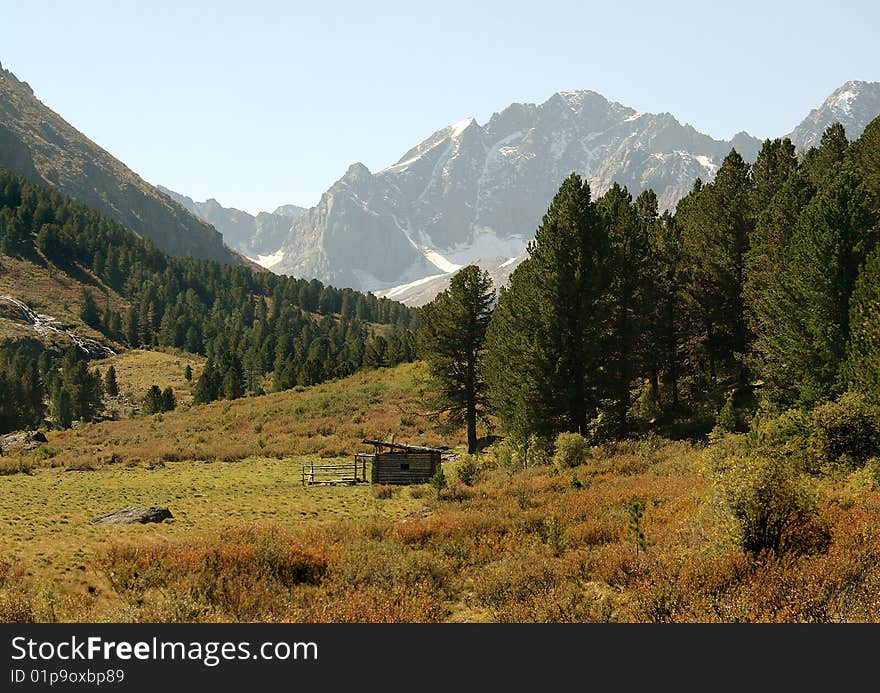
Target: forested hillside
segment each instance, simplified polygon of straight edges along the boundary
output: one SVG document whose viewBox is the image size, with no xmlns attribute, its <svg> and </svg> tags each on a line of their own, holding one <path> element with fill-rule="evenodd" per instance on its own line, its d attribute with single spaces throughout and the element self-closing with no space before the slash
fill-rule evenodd
<svg viewBox="0 0 880 693">
<path fill-rule="evenodd" d="M 324 286 L 318 281 L 306 281 L 257 272 L 245 267 L 188 258 L 173 258 L 158 250 L 153 243 L 138 237 L 79 203 L 0 168 L 0 248 L 4 254 L 74 276 L 83 282 L 80 313 L 82 321 L 115 342 L 130 347 L 173 347 L 209 357 L 196 391 L 196 401 L 204 402 L 274 389 L 313 384 L 352 373 L 360 369 L 394 364 L 413 359 L 415 312 L 393 301 Z M 43 376 L 59 366 L 49 355 L 39 364 L 32 344 L 7 358 L 6 377 L 13 384 L 27 377 L 33 402 L 41 400 L 37 392 L 49 393 Z M 128 303 L 124 310 L 114 310 L 107 299 L 111 290 Z M 43 416 L 39 406 L 27 420 L 33 424 Z"/>
</svg>

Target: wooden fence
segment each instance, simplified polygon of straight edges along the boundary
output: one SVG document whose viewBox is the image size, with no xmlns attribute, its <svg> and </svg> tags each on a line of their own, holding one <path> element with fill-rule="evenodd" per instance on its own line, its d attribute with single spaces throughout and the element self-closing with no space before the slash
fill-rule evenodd
<svg viewBox="0 0 880 693">
<path fill-rule="evenodd" d="M 303 465 L 301 480 L 303 486 L 322 484 L 327 485 L 354 484 L 367 482 L 367 462 L 365 458 L 356 457 L 353 462 L 343 463 L 317 463 L 313 462 Z"/>
</svg>

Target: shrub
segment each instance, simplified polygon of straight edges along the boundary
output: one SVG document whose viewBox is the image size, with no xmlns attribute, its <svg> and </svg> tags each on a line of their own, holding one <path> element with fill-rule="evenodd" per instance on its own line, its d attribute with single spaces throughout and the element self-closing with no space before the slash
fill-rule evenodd
<svg viewBox="0 0 880 693">
<path fill-rule="evenodd" d="M 720 430 L 731 433 L 737 431 L 737 418 L 732 396 L 728 397 L 725 402 L 718 415 L 716 425 Z"/>
<path fill-rule="evenodd" d="M 662 408 L 658 399 L 649 383 L 645 382 L 634 393 L 633 402 L 629 413 L 634 418 L 651 423 L 655 422 L 662 414 Z"/>
<path fill-rule="evenodd" d="M 292 590 L 302 585 L 318 585 L 327 575 L 329 562 L 326 556 L 276 529 L 255 527 L 225 530 L 214 540 L 149 545 L 113 545 L 99 557 L 99 564 L 116 594 L 128 603 L 140 606 L 158 593 L 174 600 L 183 599 L 191 604 L 186 611 L 198 610 L 215 618 L 253 621 L 279 617 L 289 609 Z M 166 613 L 161 617 L 167 620 L 174 615 Z"/>
<path fill-rule="evenodd" d="M 33 474 L 33 463 L 28 460 L 17 458 L 0 458 L 0 476 L 18 474 L 20 473 L 28 475 Z"/>
<path fill-rule="evenodd" d="M 372 494 L 375 498 L 380 499 L 388 499 L 393 497 L 396 489 L 393 485 L 377 485 L 372 488 Z"/>
<path fill-rule="evenodd" d="M 414 485 L 408 487 L 409 494 L 411 498 L 416 499 L 420 499 L 424 497 L 426 492 L 426 488 L 425 485 Z"/>
<path fill-rule="evenodd" d="M 579 466 L 585 463 L 590 458 L 590 447 L 586 439 L 582 436 L 576 433 L 569 433 L 565 432 L 558 435 L 555 442 L 555 449 L 553 461 L 556 466 L 561 469 L 567 469 Z"/>
<path fill-rule="evenodd" d="M 824 404 L 814 409 L 812 421 L 814 431 L 812 443 L 819 455 L 826 461 L 838 462 L 844 457 L 854 466 L 859 466 L 871 457 L 880 454 L 880 407 L 868 401 L 863 395 L 855 393 L 846 393 L 836 401 Z"/>
<path fill-rule="evenodd" d="M 447 485 L 447 481 L 442 466 L 440 466 L 431 478 L 429 482 L 432 488 L 435 490 L 437 499 L 440 499 L 442 491 Z"/>
<path fill-rule="evenodd" d="M 827 545 L 827 532 L 819 525 L 817 512 L 800 478 L 784 461 L 766 457 L 751 457 L 736 460 L 723 475 L 722 481 L 724 501 L 735 522 L 741 547 L 745 552 L 756 555 L 764 551 L 776 553 L 806 553 Z"/>
<path fill-rule="evenodd" d="M 597 445 L 615 438 L 615 433 L 620 430 L 620 426 L 621 422 L 617 420 L 616 407 L 614 403 L 604 399 L 600 404 L 600 409 L 598 415 L 589 421 L 586 428 L 586 435 L 589 441 L 593 445 Z"/>
<path fill-rule="evenodd" d="M 786 454 L 799 454 L 805 451 L 811 432 L 811 426 L 810 415 L 799 409 L 790 409 L 776 415 L 758 414 L 754 417 L 749 430 L 746 441 L 748 449 L 753 452 L 770 449 L 778 450 Z"/>
<path fill-rule="evenodd" d="M 471 486 L 478 481 L 482 475 L 483 470 L 478 458 L 473 455 L 463 455 L 460 459 L 456 468 L 456 476 L 459 481 L 466 486 Z"/>
<path fill-rule="evenodd" d="M 15 589 L 6 591 L 4 594 L 0 594 L 0 623 L 32 623 L 37 620 L 36 611 L 32 597 L 22 590 Z"/>
</svg>

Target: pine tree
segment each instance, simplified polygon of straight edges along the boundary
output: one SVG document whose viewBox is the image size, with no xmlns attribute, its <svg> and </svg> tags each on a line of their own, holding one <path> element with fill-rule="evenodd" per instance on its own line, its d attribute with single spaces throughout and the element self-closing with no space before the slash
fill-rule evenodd
<svg viewBox="0 0 880 693">
<path fill-rule="evenodd" d="M 486 420 L 487 414 L 483 366 L 486 332 L 491 317 L 494 294 L 490 275 L 475 265 L 469 265 L 454 275 L 447 290 L 442 292 L 421 310 L 418 338 L 419 355 L 426 361 L 439 393 L 438 403 L 440 410 L 448 414 L 450 422 L 466 424 L 469 455 L 477 451 L 477 419 Z"/>
<path fill-rule="evenodd" d="M 140 340 L 139 317 L 138 311 L 136 306 L 132 304 L 127 312 L 123 327 L 125 338 L 129 346 L 136 348 L 141 344 Z"/>
<path fill-rule="evenodd" d="M 53 392 L 51 403 L 51 409 L 54 422 L 57 427 L 62 429 L 69 428 L 72 424 L 74 417 L 74 411 L 72 398 L 69 391 L 59 384 Z"/>
<path fill-rule="evenodd" d="M 669 401 L 673 408 L 679 407 L 680 399 L 679 384 L 683 369 L 682 343 L 687 332 L 685 324 L 686 319 L 685 288 L 687 281 L 687 266 L 681 233 L 673 216 L 666 211 L 657 224 L 651 227 L 649 268 L 651 280 L 649 288 L 649 304 L 651 308 L 648 319 L 648 340 L 650 344 L 649 375 L 655 402 L 660 402 L 660 377 L 669 385 Z"/>
<path fill-rule="evenodd" d="M 750 327 L 760 341 L 762 335 L 775 330 L 773 315 L 769 305 L 775 292 L 791 235 L 799 217 L 814 195 L 816 191 L 805 175 L 798 171 L 794 171 L 758 217 L 755 229 L 751 237 L 750 246 L 745 258 L 746 279 L 743 289 L 745 307 Z"/>
<path fill-rule="evenodd" d="M 868 204 L 874 212 L 880 214 L 880 115 L 868 125 L 860 137 L 852 145 L 848 153 L 861 177 L 864 185 L 869 195 Z"/>
<path fill-rule="evenodd" d="M 118 395 L 118 384 L 116 378 L 116 373 L 114 365 L 110 365 L 105 375 L 104 382 L 104 391 L 109 395 L 114 396 Z"/>
<path fill-rule="evenodd" d="M 377 369 L 389 366 L 388 357 L 388 343 L 384 336 L 376 335 L 367 345 L 363 359 L 364 367 L 370 369 Z"/>
<path fill-rule="evenodd" d="M 608 331 L 604 336 L 603 360 L 605 371 L 604 394 L 613 402 L 610 424 L 618 436 L 625 436 L 629 429 L 628 417 L 632 382 L 636 374 L 644 371 L 643 337 L 647 318 L 648 279 L 646 274 L 649 254 L 648 229 L 657 219 L 656 196 L 651 192 L 640 196 L 637 210 L 626 188 L 622 188 L 615 183 L 596 203 L 610 241 L 609 284 L 605 299 L 608 303 L 609 319 Z"/>
<path fill-rule="evenodd" d="M 194 395 L 194 402 L 197 404 L 207 404 L 217 399 L 220 395 L 220 390 L 218 382 L 218 374 L 214 366 L 213 360 L 209 358 L 206 362 L 202 372 L 196 384 Z"/>
<path fill-rule="evenodd" d="M 163 403 L 162 392 L 157 384 L 153 384 L 147 392 L 143 400 L 143 411 L 147 414 L 153 414 L 163 412 Z"/>
<path fill-rule="evenodd" d="M 851 338 L 848 347 L 848 359 L 846 367 L 846 375 L 848 384 L 857 390 L 864 392 L 875 399 L 880 399 L 880 246 L 877 246 L 867 259 L 861 270 L 851 298 L 850 322 Z"/>
<path fill-rule="evenodd" d="M 81 295 L 81 300 L 82 304 L 80 308 L 80 317 L 85 324 L 96 329 L 100 329 L 101 325 L 100 316 L 100 311 L 96 302 L 91 292 L 83 288 Z"/>
<path fill-rule="evenodd" d="M 771 395 L 783 404 L 795 401 L 808 405 L 839 393 L 843 386 L 841 367 L 849 341 L 850 300 L 861 265 L 877 242 L 876 217 L 868 207 L 868 197 L 860 177 L 851 164 L 838 164 L 825 180 L 814 198 L 801 214 L 793 232 L 768 308 L 773 329 L 762 333 L 756 346 L 765 364 L 765 376 L 771 385 Z"/>
<path fill-rule="evenodd" d="M 187 382 L 191 382 L 192 380 L 193 374 L 191 366 L 188 363 L 185 367 L 184 372 L 184 377 Z"/>
<path fill-rule="evenodd" d="M 762 212 L 787 181 L 792 173 L 798 168 L 798 162 L 794 146 L 788 137 L 783 139 L 765 140 L 753 166 L 754 189 L 752 195 L 752 211 L 756 216 Z"/>
<path fill-rule="evenodd" d="M 835 169 L 836 165 L 844 161 L 849 145 L 844 128 L 839 122 L 835 122 L 825 130 L 818 146 L 810 149 L 805 155 L 802 169 L 815 187 L 821 184 L 830 173 Z"/>
<path fill-rule="evenodd" d="M 750 345 L 751 335 L 746 321 L 743 298 L 745 275 L 745 259 L 754 222 L 750 203 L 752 184 L 750 166 L 733 150 L 725 159 L 713 182 L 696 190 L 683 200 L 676 213 L 676 222 L 681 226 L 686 250 L 692 265 L 689 294 L 696 308 L 702 334 L 703 351 L 706 358 L 710 381 L 715 384 L 721 371 L 735 375 L 739 386 L 746 385 L 746 369 L 744 357 Z"/>
<path fill-rule="evenodd" d="M 70 398 L 70 404 L 73 420 L 91 420 L 102 407 L 102 397 L 103 391 L 102 378 L 97 370 L 90 372 L 82 354 L 77 348 L 71 347 L 66 351 L 62 360 L 60 379 L 60 385 Z"/>
<path fill-rule="evenodd" d="M 161 392 L 161 411 L 173 411 L 176 407 L 176 398 L 170 385 Z"/>
<path fill-rule="evenodd" d="M 226 371 L 223 376 L 222 385 L 222 393 L 224 398 L 229 399 L 236 399 L 242 397 L 244 393 L 244 385 L 241 373 L 239 369 L 233 367 Z"/>
<path fill-rule="evenodd" d="M 493 409 L 514 435 L 524 438 L 533 433 L 549 438 L 560 431 L 584 432 L 589 420 L 597 414 L 601 373 L 601 340 L 607 318 L 606 302 L 608 239 L 590 196 L 589 184 L 573 173 L 562 183 L 529 247 L 529 256 L 513 273 L 508 287 L 502 289 L 487 334 L 486 380 Z"/>
</svg>

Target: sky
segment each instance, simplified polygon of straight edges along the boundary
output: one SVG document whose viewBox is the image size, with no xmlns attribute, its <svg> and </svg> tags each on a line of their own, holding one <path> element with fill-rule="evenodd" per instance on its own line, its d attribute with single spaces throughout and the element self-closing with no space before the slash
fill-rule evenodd
<svg viewBox="0 0 880 693">
<path fill-rule="evenodd" d="M 512 102 L 543 102 L 557 91 L 589 89 L 640 111 L 667 112 L 720 140 L 743 130 L 762 138 L 786 134 L 839 85 L 850 79 L 880 80 L 880 4 L 873 0 L 774 2 L 605 2 L 544 0 L 405 2 L 336 0 L 332 2 L 133 0 L 63 2 L 0 0 L 0 62 L 32 87 L 46 105 L 153 184 L 161 184 L 201 201 L 208 198 L 254 213 L 288 203 L 309 206 L 357 160 L 376 172 L 398 160 L 408 149 L 445 125 L 474 115 L 481 124 Z"/>
</svg>

